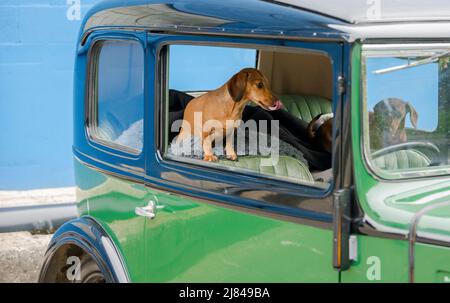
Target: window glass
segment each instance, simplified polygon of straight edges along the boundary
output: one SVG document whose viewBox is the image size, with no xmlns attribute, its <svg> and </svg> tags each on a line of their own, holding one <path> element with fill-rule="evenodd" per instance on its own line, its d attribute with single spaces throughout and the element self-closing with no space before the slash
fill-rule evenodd
<svg viewBox="0 0 450 303">
<path fill-rule="evenodd" d="M 98 60 L 97 72 L 96 109 L 96 124 L 94 127 L 94 136 L 101 140 L 138 151 L 142 150 L 143 134 L 144 80 L 144 52 L 142 47 L 137 41 L 108 41 L 102 42 Z"/>
<path fill-rule="evenodd" d="M 368 56 L 365 61 L 365 72 L 364 89 L 366 102 L 368 127 L 367 147 L 371 164 L 377 172 L 388 177 L 393 177 L 397 173 L 413 173 L 420 175 L 431 169 L 438 169 L 449 164 L 449 92 L 449 57 L 444 50 L 424 55 L 416 53 L 398 55 Z"/>
<path fill-rule="evenodd" d="M 378 74 L 374 72 L 396 66 L 401 66 L 408 63 L 408 58 L 398 58 L 388 57 L 386 58 L 368 58 L 367 63 L 367 83 L 368 93 L 367 95 L 368 107 L 372 109 L 379 101 L 397 96 L 403 100 L 413 105 L 414 109 L 421 114 L 421 119 L 417 119 L 417 129 L 431 132 L 436 129 L 438 122 L 438 86 L 439 82 L 438 63 L 433 63 L 421 65 L 414 68 L 399 70 L 395 72 L 389 72 Z M 412 128 L 411 119 L 405 119 L 406 127 Z M 421 84 L 416 86 L 411 86 L 412 83 Z"/>
<path fill-rule="evenodd" d="M 328 97 L 332 87 L 319 86 L 315 84 L 331 76 L 331 63 L 328 57 L 304 52 L 300 53 L 226 47 L 183 45 L 169 45 L 168 50 L 166 107 L 165 158 L 234 171 L 246 172 L 294 182 L 313 184 L 327 188 L 331 179 L 332 110 L 331 101 Z M 312 125 L 313 137 L 308 135 L 308 125 Z M 304 62 L 312 62 L 309 69 L 304 67 Z M 302 92 L 305 87 L 311 90 L 307 93 Z M 256 67 L 257 54 L 259 58 L 258 70 Z M 323 66 L 322 70 L 316 70 L 317 65 Z M 276 85 L 272 87 L 272 79 Z"/>
</svg>

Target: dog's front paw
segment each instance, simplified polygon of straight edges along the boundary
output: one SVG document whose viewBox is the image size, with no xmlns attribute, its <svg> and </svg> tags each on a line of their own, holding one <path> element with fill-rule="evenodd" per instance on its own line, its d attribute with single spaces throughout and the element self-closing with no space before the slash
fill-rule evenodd
<svg viewBox="0 0 450 303">
<path fill-rule="evenodd" d="M 232 155 L 228 155 L 225 157 L 229 160 L 233 161 L 237 161 L 238 158 L 236 154 L 230 154 Z"/>
<path fill-rule="evenodd" d="M 213 162 L 217 162 L 218 160 L 218 158 L 214 155 L 205 155 L 203 160 L 206 161 Z"/>
</svg>

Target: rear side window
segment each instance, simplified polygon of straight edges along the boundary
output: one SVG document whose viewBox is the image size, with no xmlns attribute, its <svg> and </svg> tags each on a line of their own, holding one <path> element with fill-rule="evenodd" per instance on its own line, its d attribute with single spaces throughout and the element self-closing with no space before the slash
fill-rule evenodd
<svg viewBox="0 0 450 303">
<path fill-rule="evenodd" d="M 94 49 L 94 64 L 95 74 L 90 91 L 91 95 L 91 107 L 89 128 L 91 137 L 102 144 L 125 150 L 132 153 L 138 153 L 142 150 L 143 134 L 144 83 L 144 51 L 140 43 L 133 41 L 105 41 L 97 43 Z"/>
</svg>

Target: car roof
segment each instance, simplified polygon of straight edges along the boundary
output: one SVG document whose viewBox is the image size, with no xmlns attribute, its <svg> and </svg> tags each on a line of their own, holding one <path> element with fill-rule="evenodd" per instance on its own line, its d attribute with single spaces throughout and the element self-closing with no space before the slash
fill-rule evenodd
<svg viewBox="0 0 450 303">
<path fill-rule="evenodd" d="M 330 1 L 304 0 L 279 0 L 278 2 L 309 10 L 338 18 L 354 24 L 387 22 L 438 21 L 450 21 L 450 1 L 446 0 L 387 0 L 340 0 L 338 6 L 336 3 L 330 4 Z"/>
<path fill-rule="evenodd" d="M 139 27 L 157 30 L 193 32 L 204 32 L 214 34 L 221 34 L 246 35 L 250 34 L 262 36 L 295 36 L 320 38 L 341 39 L 343 34 L 338 29 L 329 28 L 328 24 L 343 24 L 344 22 L 318 13 L 302 10 L 283 4 L 257 0 L 174 0 L 135 0 L 131 1 L 117 0 L 109 0 L 95 6 L 88 12 L 83 24 L 83 32 L 100 27 Z"/>
<path fill-rule="evenodd" d="M 82 43 L 87 35 L 95 29 L 104 28 L 138 28 L 166 32 L 175 32 L 220 35 L 275 37 L 283 38 L 320 39 L 347 41 L 370 38 L 435 38 L 450 37 L 450 18 L 444 15 L 450 5 L 441 0 L 427 1 L 427 6 L 416 1 L 396 0 L 389 1 L 373 0 L 341 0 L 337 6 L 336 2 L 313 0 L 283 0 L 279 1 L 261 0 L 114 0 L 108 0 L 94 6 L 87 14 L 82 24 L 80 39 Z M 377 17 L 372 6 L 366 3 L 380 3 L 381 16 Z M 438 13 L 438 9 L 424 8 L 434 3 L 442 5 L 443 10 Z M 406 3 L 412 3 L 412 8 L 402 10 Z M 403 21 L 393 22 L 394 17 Z M 369 12 L 375 16 L 368 17 Z M 372 10 L 367 11 L 367 5 Z"/>
</svg>

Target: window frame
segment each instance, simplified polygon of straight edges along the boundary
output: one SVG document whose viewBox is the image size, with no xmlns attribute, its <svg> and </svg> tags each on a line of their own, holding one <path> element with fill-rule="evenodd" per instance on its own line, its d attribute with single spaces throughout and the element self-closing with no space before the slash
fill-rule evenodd
<svg viewBox="0 0 450 303">
<path fill-rule="evenodd" d="M 127 158 L 136 159 L 140 157 L 144 152 L 144 139 L 140 150 L 113 142 L 105 139 L 98 136 L 98 78 L 98 69 L 101 50 L 104 44 L 110 42 L 125 42 L 134 43 L 140 46 L 142 50 L 143 60 L 144 64 L 143 69 L 143 77 L 144 83 L 142 117 L 142 119 L 145 119 L 145 104 L 146 100 L 145 96 L 146 76 L 146 65 L 147 59 L 145 47 L 141 41 L 135 37 L 116 37 L 102 37 L 94 38 L 91 43 L 88 52 L 87 72 L 86 83 L 86 99 L 85 122 L 85 128 L 86 134 L 89 144 L 95 148 Z M 143 132 L 145 135 L 145 127 L 143 126 Z"/>
<path fill-rule="evenodd" d="M 364 165 L 366 169 L 375 180 L 395 182 L 409 180 L 414 180 L 426 178 L 433 178 L 445 176 L 450 174 L 450 165 L 435 166 L 423 168 L 414 168 L 395 171 L 384 170 L 377 167 L 371 157 L 370 144 L 370 130 L 366 87 L 367 75 L 366 62 L 367 58 L 393 57 L 422 56 L 432 55 L 437 51 L 446 49 L 450 51 L 450 43 L 413 43 L 409 44 L 393 43 L 385 44 L 363 44 L 361 51 L 361 75 L 360 88 L 361 94 L 360 98 L 361 118 L 361 143 L 360 147 L 362 151 Z"/>
<path fill-rule="evenodd" d="M 164 129 L 166 127 L 165 114 L 163 111 L 167 105 L 167 101 L 165 95 L 168 90 L 167 68 L 169 63 L 168 61 L 166 47 L 174 44 L 178 45 L 183 44 L 205 46 L 215 46 L 243 48 L 252 48 L 256 50 L 276 50 L 291 51 L 295 53 L 300 53 L 304 52 L 308 53 L 315 52 L 325 55 L 330 61 L 332 74 L 336 73 L 333 58 L 328 51 L 319 47 L 315 48 L 311 48 L 296 46 L 286 46 L 282 43 L 272 44 L 258 43 L 258 40 L 254 41 L 236 42 L 228 41 L 194 40 L 183 37 L 178 39 L 163 41 L 157 46 L 156 57 L 157 67 L 155 70 L 155 78 L 157 85 L 155 89 L 155 152 L 158 163 L 173 170 L 174 168 L 181 170 L 193 169 L 205 171 L 219 176 L 232 177 L 236 176 L 247 181 L 250 179 L 255 186 L 264 186 L 264 184 L 274 184 L 282 190 L 299 197 L 305 198 L 330 199 L 332 193 L 338 188 L 337 177 L 339 166 L 336 162 L 339 161 L 337 153 L 333 151 L 332 160 L 332 171 L 333 179 L 325 189 L 307 182 L 294 182 L 286 180 L 281 180 L 277 177 L 236 168 L 223 166 L 213 163 L 204 163 L 204 161 L 192 159 L 194 161 L 177 161 L 170 158 L 164 157 L 163 152 L 168 146 Z M 341 97 L 336 95 L 337 80 L 333 78 L 333 84 L 332 91 L 333 93 L 332 104 Z M 338 145 L 336 138 L 338 125 L 335 123 L 333 131 L 333 149 L 336 150 Z M 309 43 L 315 46 L 320 44 L 320 42 L 299 42 L 302 43 Z M 259 54 L 257 57 L 257 67 L 259 64 Z M 342 70 L 337 73 L 341 74 Z"/>
</svg>

